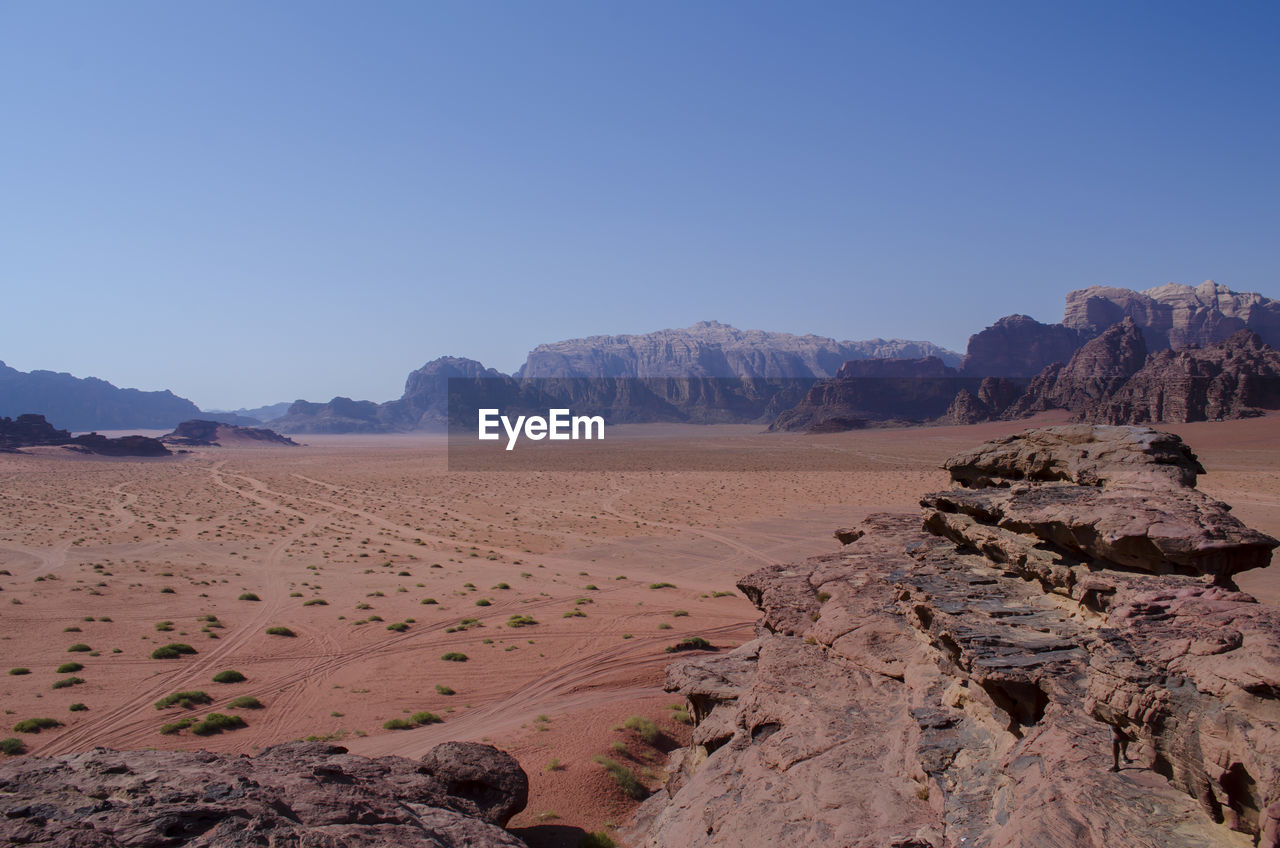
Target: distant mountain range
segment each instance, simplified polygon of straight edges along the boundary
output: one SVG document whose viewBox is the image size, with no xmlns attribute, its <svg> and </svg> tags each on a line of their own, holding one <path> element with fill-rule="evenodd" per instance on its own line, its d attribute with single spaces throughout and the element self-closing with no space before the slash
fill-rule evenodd
<svg viewBox="0 0 1280 848">
<path fill-rule="evenodd" d="M 790 417 L 795 426 L 810 426 L 824 414 L 821 396 L 802 402 L 814 382 L 882 374 L 900 380 L 915 370 L 935 383 L 929 398 L 912 389 L 911 418 L 920 417 L 942 402 L 942 415 L 960 388 L 977 400 L 985 377 L 1018 382 L 987 385 L 985 397 L 993 401 L 1019 395 L 1027 382 L 1055 363 L 1067 364 L 1085 344 L 1128 317 L 1150 353 L 1218 344 L 1244 329 L 1254 332 L 1263 344 L 1280 345 L 1280 302 L 1255 293 L 1238 293 L 1211 281 L 1195 287 L 1171 284 L 1142 291 L 1096 286 L 1068 293 L 1063 322 L 1047 325 L 1025 315 L 1008 315 L 971 337 L 964 356 L 926 341 L 892 340 L 839 341 L 819 336 L 744 330 L 714 321 L 638 335 L 596 336 L 537 345 L 514 375 L 506 375 L 469 358 L 441 357 L 410 373 L 401 398 L 383 403 L 339 397 L 323 403 L 300 401 L 221 413 L 201 412 L 193 403 L 168 391 L 152 392 L 118 388 L 106 381 L 44 371 L 20 372 L 0 363 L 0 415 L 41 414 L 72 430 L 172 427 L 193 417 L 240 425 L 269 424 L 275 430 L 290 433 L 398 432 L 444 428 L 448 419 L 449 379 L 463 379 L 471 394 L 503 406 L 571 405 L 602 411 L 616 420 L 769 421 L 800 402 L 803 413 Z M 889 415 L 895 398 L 882 390 L 876 406 Z M 846 387 L 825 396 L 850 401 Z M 957 381 L 948 397 L 939 380 Z"/>
</svg>

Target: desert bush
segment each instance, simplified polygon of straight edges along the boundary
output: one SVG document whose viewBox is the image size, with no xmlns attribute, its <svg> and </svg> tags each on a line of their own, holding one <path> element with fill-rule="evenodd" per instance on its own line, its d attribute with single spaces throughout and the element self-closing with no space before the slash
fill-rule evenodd
<svg viewBox="0 0 1280 848">
<path fill-rule="evenodd" d="M 536 625 L 538 623 L 532 616 L 517 614 L 509 617 L 506 623 L 508 627 L 517 628 Z"/>
<path fill-rule="evenodd" d="M 648 795 L 648 791 L 632 771 L 611 758 L 601 755 L 597 755 L 592 760 L 602 766 L 619 787 L 624 794 L 635 800 L 644 800 Z"/>
<path fill-rule="evenodd" d="M 654 721 L 644 716 L 638 715 L 632 715 L 625 720 L 624 727 L 635 732 L 647 744 L 654 745 L 661 737 L 661 732 Z"/>
<path fill-rule="evenodd" d="M 70 705 L 68 710 L 72 712 L 87 711 L 88 708 L 85 704 L 77 702 Z"/>
<path fill-rule="evenodd" d="M 184 643 L 171 643 L 167 645 L 158 647 L 151 653 L 151 659 L 170 659 L 177 658 L 185 654 L 193 654 L 197 653 L 196 649 Z"/>
<path fill-rule="evenodd" d="M 469 659 L 466 654 L 459 652 L 448 652 L 442 655 L 441 659 L 445 661 L 458 662 L 465 662 Z"/>
<path fill-rule="evenodd" d="M 289 628 L 284 626 L 271 626 L 266 629 L 266 634 L 285 637 L 296 637 L 296 633 Z"/>
<path fill-rule="evenodd" d="M 383 724 L 383 728 L 389 730 L 406 730 L 411 729 L 416 725 L 405 719 L 401 718 L 389 719 Z"/>
<path fill-rule="evenodd" d="M 191 729 L 194 734 L 203 736 L 212 735 L 244 727 L 246 724 L 242 718 L 238 716 L 218 713 L 210 713 L 201 721 L 193 725 Z"/>
<path fill-rule="evenodd" d="M 491 605 L 491 600 L 484 598 L 482 598 L 475 601 L 475 605 L 482 607 L 487 607 Z"/>
<path fill-rule="evenodd" d="M 387 625 L 386 629 L 390 631 L 399 632 L 403 632 L 409 630 L 409 625 L 404 622 L 398 622 Z"/>
<path fill-rule="evenodd" d="M 196 720 L 191 717 L 185 717 L 175 722 L 162 725 L 158 732 L 163 735 L 173 735 L 192 726 Z"/>
<path fill-rule="evenodd" d="M 56 690 L 66 688 L 83 683 L 84 682 L 83 678 L 76 676 L 56 680 L 51 686 L 51 688 Z"/>
<path fill-rule="evenodd" d="M 211 703 L 212 699 L 206 692 L 199 690 L 191 690 L 172 693 L 157 701 L 154 705 L 157 710 L 165 709 L 176 705 L 186 709 L 193 709 L 195 705 Z"/>
<path fill-rule="evenodd" d="M 667 588 L 676 588 L 675 584 L 668 582 L 658 582 L 649 584 L 648 588 L 652 590 Z"/>
<path fill-rule="evenodd" d="M 264 707 L 257 697 L 245 695 L 237 697 L 231 700 L 228 704 L 228 708 L 239 709 L 259 709 Z"/>
<path fill-rule="evenodd" d="M 10 669 L 8 673 L 13 676 L 17 676 L 26 675 L 30 673 L 30 669 L 26 667 L 16 667 Z"/>
<path fill-rule="evenodd" d="M 72 661 L 57 666 L 56 673 L 61 674 L 70 674 L 82 670 L 84 667 L 82 663 Z"/>
<path fill-rule="evenodd" d="M 427 711 L 423 711 L 413 714 L 409 719 L 417 725 L 425 725 L 443 722 L 443 718 L 435 713 Z"/>
<path fill-rule="evenodd" d="M 245 681 L 248 678 L 239 671 L 230 669 L 218 672 L 212 678 L 213 682 L 223 684 L 231 684 Z"/>
<path fill-rule="evenodd" d="M 166 632 L 174 630 L 173 621 L 162 621 L 155 624 L 155 630 L 159 632 Z"/>
<path fill-rule="evenodd" d="M 664 650 L 668 653 L 696 650 L 710 650 L 714 647 L 707 640 L 699 636 L 692 636 L 681 640 L 679 643 L 669 646 Z"/>
<path fill-rule="evenodd" d="M 689 616 L 689 611 L 681 609 L 677 609 L 672 611 L 672 617 L 685 617 Z"/>
<path fill-rule="evenodd" d="M 87 653 L 93 649 L 89 645 L 82 643 L 77 643 L 67 647 L 67 652 Z"/>
<path fill-rule="evenodd" d="M 38 734 L 42 730 L 62 726 L 61 722 L 52 718 L 29 718 L 16 723 L 12 729 L 16 732 Z"/>
<path fill-rule="evenodd" d="M 427 605 L 435 605 L 439 603 L 435 598 L 429 597 L 421 600 L 420 604 Z"/>
<path fill-rule="evenodd" d="M 566 612 L 562 616 L 562 618 L 587 617 L 585 613 L 579 609 L 575 608 Z"/>
<path fill-rule="evenodd" d="M 304 607 L 309 606 L 317 606 L 328 605 L 328 603 L 325 599 L 318 598 L 306 600 L 303 604 Z"/>
<path fill-rule="evenodd" d="M 608 834 L 602 831 L 598 831 L 584 834 L 579 840 L 577 848 L 616 848 L 617 844 Z"/>
<path fill-rule="evenodd" d="M 260 597 L 255 593 L 251 592 L 246 592 L 238 595 L 238 600 L 243 601 L 261 601 Z"/>
<path fill-rule="evenodd" d="M 448 686 L 440 684 L 436 684 L 435 689 L 438 694 L 449 696 L 456 694 L 452 688 Z"/>
<path fill-rule="evenodd" d="M 0 753 L 7 755 L 14 756 L 23 754 L 26 750 L 25 742 L 15 737 L 9 737 L 0 740 Z"/>
</svg>

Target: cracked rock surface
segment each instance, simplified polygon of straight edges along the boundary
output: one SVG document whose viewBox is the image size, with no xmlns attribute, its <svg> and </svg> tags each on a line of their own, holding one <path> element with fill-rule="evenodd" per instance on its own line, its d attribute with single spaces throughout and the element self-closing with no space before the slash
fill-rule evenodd
<svg viewBox="0 0 1280 848">
<path fill-rule="evenodd" d="M 688 698 L 696 724 L 692 745 L 671 757 L 668 785 L 641 807 L 631 836 L 643 846 L 823 845 L 910 848 L 976 846 L 1280 846 L 1280 613 L 1234 588 L 1229 574 L 1268 563 L 1275 540 L 1249 530 L 1193 487 L 1200 464 L 1180 440 L 1142 428 L 1086 427 L 1032 430 L 949 461 L 954 479 L 972 487 L 927 496 L 924 515 L 871 515 L 838 553 L 756 571 L 739 584 L 761 611 L 756 639 L 725 655 L 689 657 L 668 668 L 667 688 Z M 1113 534 L 1117 506 L 1137 495 L 1196 505 L 1168 523 L 1132 518 Z M 1017 497 L 1070 505 L 1076 545 L 1048 522 L 1005 519 Z M 1215 556 L 1195 558 L 1209 540 Z"/>
<path fill-rule="evenodd" d="M 345 748 L 324 743 L 291 743 L 270 747 L 253 757 L 194 752 L 94 750 L 70 756 L 17 758 L 0 766 L 0 841 L 12 845 L 65 846 L 69 848 L 158 848 L 162 846 L 205 846 L 223 848 L 282 846 L 448 848 L 517 848 L 526 844 L 501 828 L 527 802 L 528 780 L 515 759 L 491 746 L 474 743 L 444 743 L 418 762 L 398 757 L 367 758 L 348 754 Z"/>
</svg>

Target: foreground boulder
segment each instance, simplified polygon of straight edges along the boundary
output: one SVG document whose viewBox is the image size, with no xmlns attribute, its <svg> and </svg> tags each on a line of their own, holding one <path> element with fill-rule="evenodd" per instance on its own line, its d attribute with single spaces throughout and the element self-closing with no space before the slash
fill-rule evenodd
<svg viewBox="0 0 1280 848">
<path fill-rule="evenodd" d="M 1198 462 L 1179 440 L 1139 428 L 1053 429 L 992 443 L 950 463 L 954 476 L 973 487 L 927 496 L 924 522 L 916 515 L 872 515 L 858 528 L 842 530 L 840 552 L 797 564 L 760 569 L 738 585 L 762 611 L 756 639 L 727 654 L 681 661 L 668 668 L 667 689 L 686 696 L 696 723 L 691 746 L 671 757 L 668 786 L 640 807 L 633 837 L 645 847 L 816 844 L 863 846 L 1071 846 L 1280 846 L 1280 613 L 1237 590 L 1213 568 L 1138 567 L 1064 545 L 1054 529 L 1033 521 L 1001 522 L 992 511 L 946 512 L 939 507 L 978 495 L 1011 498 L 1021 491 L 1074 504 L 1082 537 L 1089 520 L 1102 527 L 1114 514 L 1098 500 L 1143 492 L 1194 500 Z M 1159 551 L 1195 546 L 1220 531 L 1223 512 L 1207 507 L 1185 513 L 1179 532 L 1153 523 L 1127 530 Z M 1266 565 L 1276 540 L 1254 533 L 1254 565 Z"/>
<path fill-rule="evenodd" d="M 367 758 L 348 754 L 345 748 L 323 743 L 290 743 L 269 748 L 253 757 L 165 751 L 116 751 L 99 748 L 86 753 L 52 758 L 26 757 L 0 764 L 0 841 L 12 844 L 99 848 L 150 846 L 400 846 L 407 848 L 489 848 L 525 846 L 524 842 L 501 829 L 527 800 L 527 778 L 514 759 L 492 747 L 475 743 L 449 743 L 431 751 L 421 763 L 398 757 Z"/>
</svg>

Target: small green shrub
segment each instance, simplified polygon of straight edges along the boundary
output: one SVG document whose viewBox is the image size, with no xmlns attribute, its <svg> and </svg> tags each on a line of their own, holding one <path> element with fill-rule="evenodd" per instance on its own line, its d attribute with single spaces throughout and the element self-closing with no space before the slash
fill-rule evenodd
<svg viewBox="0 0 1280 848">
<path fill-rule="evenodd" d="M 427 605 L 435 605 L 439 603 L 435 598 L 429 597 L 421 600 L 420 604 Z"/>
<path fill-rule="evenodd" d="M 661 737 L 661 732 L 654 721 L 644 716 L 632 715 L 625 720 L 624 727 L 635 732 L 647 744 L 654 745 Z"/>
<path fill-rule="evenodd" d="M 409 625 L 404 622 L 396 622 L 386 626 L 387 631 L 402 632 L 409 630 Z"/>
<path fill-rule="evenodd" d="M 617 844 L 608 834 L 602 831 L 585 833 L 580 839 L 578 843 L 578 848 L 616 848 Z"/>
<path fill-rule="evenodd" d="M 223 684 L 231 684 L 245 681 L 247 677 L 237 670 L 224 670 L 215 674 L 212 678 L 213 682 Z"/>
<path fill-rule="evenodd" d="M 445 661 L 458 662 L 465 662 L 469 659 L 466 654 L 459 652 L 448 652 L 442 655 L 441 659 Z"/>
<path fill-rule="evenodd" d="M 84 667 L 82 663 L 72 661 L 57 666 L 56 673 L 61 674 L 70 674 L 82 670 Z"/>
<path fill-rule="evenodd" d="M 92 649 L 89 645 L 82 643 L 76 643 L 67 648 L 67 652 L 82 653 L 90 652 Z"/>
<path fill-rule="evenodd" d="M 174 630 L 174 625 L 172 621 L 165 621 L 157 622 L 155 625 L 155 630 L 159 632 L 166 632 Z"/>
<path fill-rule="evenodd" d="M 315 598 L 305 601 L 303 604 L 304 607 L 311 606 L 325 606 L 329 604 L 325 599 Z"/>
<path fill-rule="evenodd" d="M 52 718 L 30 718 L 17 722 L 12 729 L 16 732 L 38 734 L 43 730 L 62 726 L 61 722 Z"/>
<path fill-rule="evenodd" d="M 668 588 L 676 588 L 675 584 L 668 582 L 658 582 L 649 584 L 648 588 L 652 590 Z"/>
<path fill-rule="evenodd" d="M 577 608 L 575 608 L 566 612 L 561 616 L 563 618 L 587 617 L 585 612 Z"/>
<path fill-rule="evenodd" d="M 259 699 L 253 696 L 238 696 L 228 703 L 228 707 L 234 709 L 261 709 L 263 706 Z"/>
<path fill-rule="evenodd" d="M 15 737 L 9 737 L 0 740 L 0 752 L 6 755 L 15 756 L 25 753 L 26 749 L 25 743 L 21 740 Z"/>
<path fill-rule="evenodd" d="M 383 728 L 389 730 L 405 730 L 412 729 L 415 725 L 405 719 L 398 718 L 388 720 L 383 724 Z"/>
<path fill-rule="evenodd" d="M 76 702 L 69 706 L 69 711 L 73 712 L 86 711 L 89 709 L 85 704 Z"/>
<path fill-rule="evenodd" d="M 17 667 L 9 669 L 8 675 L 17 676 L 26 675 L 30 673 L 30 669 L 26 667 Z"/>
<path fill-rule="evenodd" d="M 206 692 L 199 690 L 173 692 L 153 704 L 157 710 L 165 709 L 176 705 L 186 709 L 192 709 L 198 704 L 206 704 L 211 703 L 212 699 Z"/>
<path fill-rule="evenodd" d="M 666 653 L 671 653 L 683 651 L 702 650 L 710 650 L 714 648 L 707 640 L 699 636 L 685 637 L 680 642 L 665 649 Z"/>
<path fill-rule="evenodd" d="M 296 633 L 289 628 L 284 626 L 271 626 L 266 629 L 266 634 L 285 637 L 296 637 Z"/>
<path fill-rule="evenodd" d="M 484 598 L 482 598 L 475 601 L 475 605 L 481 607 L 487 607 L 491 605 L 491 600 Z"/>
<path fill-rule="evenodd" d="M 162 735 L 173 735 L 192 726 L 196 720 L 191 717 L 185 717 L 175 722 L 162 725 L 159 731 Z"/>
<path fill-rule="evenodd" d="M 648 795 L 648 791 L 640 781 L 634 772 L 612 759 L 602 755 L 596 755 L 593 760 L 604 768 L 617 784 L 624 794 L 635 800 L 644 800 Z"/>
<path fill-rule="evenodd" d="M 51 686 L 52 689 L 61 689 L 84 683 L 84 679 L 77 676 L 73 676 L 55 681 Z"/>
<path fill-rule="evenodd" d="M 456 694 L 454 689 L 448 686 L 436 683 L 435 688 L 438 694 L 449 696 Z"/>
<path fill-rule="evenodd" d="M 671 612 L 673 617 L 685 617 L 689 616 L 688 610 L 678 609 Z"/>
<path fill-rule="evenodd" d="M 409 719 L 417 725 L 426 725 L 443 722 L 443 718 L 436 714 L 428 711 L 423 711 L 413 714 Z"/>
<path fill-rule="evenodd" d="M 508 627 L 517 628 L 536 625 L 538 623 L 532 616 L 517 614 L 509 617 L 506 623 Z"/>
<path fill-rule="evenodd" d="M 193 725 L 191 729 L 194 734 L 202 736 L 212 735 L 244 727 L 246 724 L 240 716 L 217 713 L 210 713 L 201 721 Z"/>
<path fill-rule="evenodd" d="M 197 654 L 196 649 L 184 643 L 172 643 L 156 648 L 151 655 L 151 659 L 173 659 L 185 654 Z"/>
<path fill-rule="evenodd" d="M 238 595 L 238 600 L 243 601 L 251 601 L 256 602 L 261 600 L 257 594 L 252 592 L 246 592 Z"/>
</svg>

